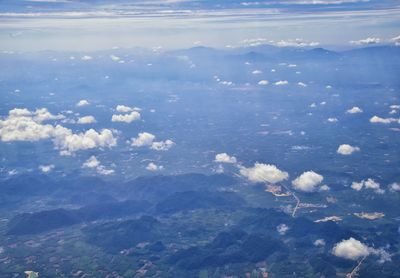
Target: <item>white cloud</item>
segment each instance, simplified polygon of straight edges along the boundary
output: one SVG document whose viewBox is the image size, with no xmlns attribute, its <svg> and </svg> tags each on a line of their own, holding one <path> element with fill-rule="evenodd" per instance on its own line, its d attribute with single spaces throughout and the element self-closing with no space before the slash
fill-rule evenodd
<svg viewBox="0 0 400 278">
<path fill-rule="evenodd" d="M 328 117 L 328 122 L 334 123 L 339 121 L 338 120 L 338 119 L 333 117 L 329 118 Z"/>
<path fill-rule="evenodd" d="M 298 85 L 302 87 L 307 87 L 307 84 L 306 84 L 302 82 L 298 82 Z"/>
<path fill-rule="evenodd" d="M 40 165 L 39 168 L 43 173 L 48 173 L 52 171 L 52 170 L 56 167 L 52 164 L 48 165 Z"/>
<path fill-rule="evenodd" d="M 113 135 L 112 131 L 108 129 L 104 129 L 99 132 L 95 131 L 94 129 L 90 129 L 85 132 L 74 134 L 73 135 L 72 131 L 64 128 L 61 133 L 56 135 L 53 140 L 53 141 L 57 148 L 61 150 L 60 154 L 65 155 L 71 155 L 76 151 L 96 148 L 103 147 L 112 147 L 117 145 L 116 139 Z"/>
<path fill-rule="evenodd" d="M 368 37 L 368 38 L 357 40 L 350 41 L 351 44 L 360 45 L 366 45 L 377 44 L 381 42 L 380 38 L 372 37 Z"/>
<path fill-rule="evenodd" d="M 17 110 L 13 109 L 5 119 L 0 121 L 0 139 L 7 142 L 12 141 L 35 141 L 47 139 L 52 139 L 55 146 L 63 155 L 70 155 L 79 150 L 89 149 L 101 147 L 111 147 L 116 145 L 116 141 L 111 130 L 103 129 L 100 133 L 92 129 L 75 135 L 71 130 L 60 125 L 43 124 L 42 121 L 53 119 L 61 119 L 62 117 L 53 115 L 45 109 L 39 109 L 33 112 L 26 109 L 21 109 Z"/>
<path fill-rule="evenodd" d="M 285 235 L 286 233 L 289 229 L 289 227 L 285 224 L 281 224 L 279 225 L 278 225 L 276 229 L 277 229 L 278 233 L 281 235 Z"/>
<path fill-rule="evenodd" d="M 274 85 L 279 86 L 288 85 L 288 81 L 286 80 L 281 80 L 276 82 L 275 81 Z"/>
<path fill-rule="evenodd" d="M 159 151 L 165 151 L 170 149 L 175 144 L 172 140 L 158 141 L 154 141 L 156 137 L 152 134 L 145 132 L 141 133 L 139 133 L 137 138 L 132 138 L 131 141 L 131 145 L 137 147 L 149 146 L 151 149 Z"/>
<path fill-rule="evenodd" d="M 260 70 L 256 70 L 252 71 L 252 74 L 257 75 L 257 74 L 261 74 L 263 72 Z"/>
<path fill-rule="evenodd" d="M 346 113 L 353 114 L 357 113 L 361 113 L 364 111 L 358 107 L 355 106 L 353 107 L 352 108 L 347 110 Z"/>
<path fill-rule="evenodd" d="M 161 151 L 166 151 L 170 149 L 171 147 L 175 145 L 175 143 L 171 140 L 170 139 L 163 141 L 153 142 L 150 148 L 154 150 Z"/>
<path fill-rule="evenodd" d="M 241 167 L 240 172 L 241 175 L 245 177 L 252 182 L 263 182 L 276 183 L 288 179 L 289 175 L 288 173 L 280 170 L 274 165 L 269 164 L 257 163 L 259 162 L 255 163 L 253 167 L 249 168 Z"/>
<path fill-rule="evenodd" d="M 368 256 L 370 253 L 368 246 L 357 240 L 351 237 L 351 238 L 342 241 L 336 244 L 332 250 L 332 252 L 335 256 L 343 258 L 352 260 L 356 260 L 362 257 Z"/>
<path fill-rule="evenodd" d="M 87 55 L 85 55 L 81 57 L 81 60 L 86 61 L 94 59 L 92 58 L 94 57 Z"/>
<path fill-rule="evenodd" d="M 117 105 L 116 107 L 116 111 L 123 113 L 127 113 L 133 111 L 133 108 L 123 105 Z"/>
<path fill-rule="evenodd" d="M 161 165 L 156 165 L 155 163 L 151 162 L 146 166 L 146 168 L 147 170 L 152 171 L 160 171 L 164 169 L 165 168 Z"/>
<path fill-rule="evenodd" d="M 326 243 L 324 239 L 318 239 L 314 241 L 313 245 L 318 247 L 323 246 L 325 246 Z"/>
<path fill-rule="evenodd" d="M 371 123 L 376 123 L 389 124 L 393 122 L 397 122 L 400 123 L 400 119 L 390 118 L 382 118 L 375 115 L 376 116 L 371 117 L 370 120 Z"/>
<path fill-rule="evenodd" d="M 363 180 L 360 182 L 354 182 L 351 184 L 351 188 L 357 191 L 359 191 L 363 189 L 363 188 L 367 189 L 371 189 L 375 191 L 375 193 L 382 194 L 385 192 L 384 190 L 380 188 L 380 184 L 371 178 L 366 179 L 368 180 Z"/>
<path fill-rule="evenodd" d="M 137 147 L 147 146 L 151 146 L 155 138 L 155 137 L 153 134 L 145 132 L 141 133 L 139 133 L 137 138 L 132 138 L 131 143 L 132 141 L 131 145 Z"/>
<path fill-rule="evenodd" d="M 101 165 L 100 161 L 94 156 L 92 156 L 84 162 L 82 166 L 82 168 L 84 168 L 95 169 L 98 174 L 105 175 L 110 175 L 115 173 L 116 172 L 112 169 L 107 169 L 105 166 Z"/>
<path fill-rule="evenodd" d="M 215 156 L 215 162 L 224 163 L 229 163 L 234 164 L 238 161 L 237 160 L 234 156 L 230 156 L 226 153 L 220 153 Z"/>
<path fill-rule="evenodd" d="M 91 156 L 90 158 L 83 163 L 82 167 L 85 168 L 95 168 L 99 166 L 100 165 L 100 161 L 94 156 Z"/>
<path fill-rule="evenodd" d="M 399 192 L 400 190 L 400 183 L 396 183 L 398 182 L 394 183 L 393 183 L 389 185 L 389 187 L 392 192 L 397 192 L 395 191 Z"/>
<path fill-rule="evenodd" d="M 79 118 L 77 122 L 79 124 L 87 124 L 96 123 L 96 119 L 92 116 L 86 116 Z"/>
<path fill-rule="evenodd" d="M 292 182 L 293 187 L 297 190 L 307 192 L 312 192 L 317 190 L 317 186 L 323 181 L 323 176 L 318 174 L 313 171 L 307 171 L 302 174 L 294 180 Z"/>
<path fill-rule="evenodd" d="M 277 42 L 276 43 L 272 42 L 271 43 L 279 47 L 314 47 L 319 45 L 319 43 L 317 42 L 312 42 L 297 38 L 297 39 L 282 40 Z"/>
<path fill-rule="evenodd" d="M 269 81 L 265 80 L 260 80 L 258 83 L 258 85 L 264 86 L 269 84 Z"/>
<path fill-rule="evenodd" d="M 140 113 L 136 111 L 132 111 L 130 114 L 126 114 L 112 115 L 112 117 L 111 121 L 114 122 L 123 122 L 130 123 L 136 120 L 139 120 L 141 117 Z"/>
<path fill-rule="evenodd" d="M 338 154 L 347 155 L 351 155 L 352 153 L 360 151 L 360 148 L 358 147 L 352 146 L 348 144 L 343 144 L 338 147 L 337 152 Z"/>
<path fill-rule="evenodd" d="M 79 101 L 76 105 L 76 106 L 80 107 L 89 105 L 89 102 L 86 100 L 83 99 Z"/>
</svg>

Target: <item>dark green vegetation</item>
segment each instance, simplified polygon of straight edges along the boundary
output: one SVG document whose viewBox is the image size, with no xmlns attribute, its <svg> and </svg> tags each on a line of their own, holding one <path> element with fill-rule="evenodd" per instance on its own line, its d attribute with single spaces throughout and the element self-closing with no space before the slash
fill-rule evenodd
<svg viewBox="0 0 400 278">
<path fill-rule="evenodd" d="M 28 208 L 42 193 L 51 198 L 40 211 L 29 213 L 16 213 L 7 224 L 0 227 L 4 233 L 1 237 L 5 251 L 0 256 L 2 260 L 8 262 L 3 269 L 9 275 L 20 278 L 24 269 L 32 268 L 41 273 L 41 277 L 69 277 L 73 275 L 80 277 L 86 273 L 90 276 L 131 277 L 220 277 L 227 275 L 244 278 L 247 272 L 259 278 L 266 271 L 272 277 L 292 277 L 294 271 L 300 277 L 338 277 L 349 271 L 355 266 L 355 262 L 333 256 L 330 251 L 338 241 L 352 237 L 362 240 L 367 239 L 382 246 L 392 242 L 390 252 L 395 253 L 399 243 L 397 225 L 379 224 L 379 232 L 375 226 L 329 222 L 314 223 L 314 216 L 300 215 L 294 218 L 277 208 L 262 208 L 253 196 L 261 195 L 269 199 L 270 193 L 265 193 L 262 186 L 242 187 L 238 181 L 223 175 L 208 176 L 196 174 L 178 176 L 158 176 L 141 178 L 115 186 L 111 192 L 109 184 L 98 179 L 86 179 L 87 186 L 83 187 L 77 180 L 71 179 L 63 184 L 54 182 L 45 191 L 27 195 L 19 201 L 20 208 Z M 382 264 L 377 262 L 377 257 L 370 256 L 366 260 L 366 266 L 362 273 L 367 277 L 376 277 L 382 270 Z M 385 277 L 398 277 L 398 270 L 384 263 Z M 71 197 L 75 187 L 81 185 L 80 198 Z M 91 200 L 90 205 L 82 206 L 77 205 L 82 198 Z M 316 239 L 324 239 L 326 246 L 314 246 Z M 283 233 L 279 233 L 277 226 L 284 224 L 289 228 Z M 12 198 L 14 193 L 8 192 L 2 198 Z M 399 257 L 394 255 L 391 262 L 399 262 Z M 134 196 L 148 201 L 133 200 Z"/>
</svg>

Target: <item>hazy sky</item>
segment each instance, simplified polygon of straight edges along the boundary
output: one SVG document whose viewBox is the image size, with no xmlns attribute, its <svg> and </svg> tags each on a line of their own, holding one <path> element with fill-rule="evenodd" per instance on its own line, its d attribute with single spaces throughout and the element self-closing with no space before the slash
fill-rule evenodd
<svg viewBox="0 0 400 278">
<path fill-rule="evenodd" d="M 144 47 L 183 48 L 201 44 L 216 47 L 237 46 L 261 43 L 268 43 L 283 46 L 289 45 L 306 46 L 325 46 L 329 47 L 400 43 L 400 38 L 394 39 L 400 35 L 400 0 L 324 0 L 236 1 L 199 0 L 195 1 L 176 0 L 152 1 L 80 1 L 56 0 L 0 1 L 0 50 L 7 51 L 54 50 L 94 50 L 107 49 L 115 46 L 124 47 Z"/>
</svg>

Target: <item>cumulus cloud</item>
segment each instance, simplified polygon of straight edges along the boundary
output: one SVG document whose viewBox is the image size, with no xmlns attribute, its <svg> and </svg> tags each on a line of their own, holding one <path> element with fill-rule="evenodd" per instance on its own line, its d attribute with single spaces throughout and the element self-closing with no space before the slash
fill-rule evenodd
<svg viewBox="0 0 400 278">
<path fill-rule="evenodd" d="M 170 139 L 163 141 L 153 142 L 150 148 L 154 150 L 161 151 L 166 151 L 170 149 L 175 143 L 171 140 Z"/>
<path fill-rule="evenodd" d="M 116 111 L 123 113 L 127 113 L 133 111 L 133 108 L 123 105 L 117 105 L 116 107 Z"/>
<path fill-rule="evenodd" d="M 170 149 L 175 144 L 172 140 L 158 141 L 154 141 L 156 137 L 153 134 L 145 132 L 141 132 L 143 133 L 139 133 L 137 138 L 132 138 L 131 141 L 131 145 L 135 147 L 138 147 L 149 146 L 151 149 L 159 151 L 165 151 Z"/>
<path fill-rule="evenodd" d="M 87 124 L 96 123 L 96 119 L 92 116 L 86 116 L 79 118 L 77 122 L 79 124 Z"/>
<path fill-rule="evenodd" d="M 346 113 L 353 114 L 357 113 L 361 113 L 364 111 L 360 108 L 355 106 L 353 107 L 352 108 L 347 110 Z"/>
<path fill-rule="evenodd" d="M 92 156 L 84 162 L 82 166 L 82 168 L 84 168 L 95 169 L 98 174 L 105 175 L 110 175 L 115 173 L 116 172 L 112 169 L 108 169 L 103 165 L 101 165 L 100 161 L 94 156 Z"/>
<path fill-rule="evenodd" d="M 289 227 L 285 224 L 281 224 L 279 225 L 278 225 L 276 229 L 277 229 L 278 233 L 281 235 L 285 235 L 286 233 L 289 229 Z"/>
<path fill-rule="evenodd" d="M 305 192 L 313 192 L 317 190 L 318 185 L 320 185 L 323 180 L 323 176 L 318 174 L 313 171 L 307 171 L 302 174 L 294 180 L 292 182 L 293 187 L 297 190 Z"/>
<path fill-rule="evenodd" d="M 281 80 L 276 82 L 275 81 L 274 85 L 279 86 L 288 85 L 288 81 L 286 80 Z"/>
<path fill-rule="evenodd" d="M 400 119 L 392 118 L 382 118 L 375 115 L 376 116 L 371 117 L 369 121 L 372 123 L 376 123 L 389 124 L 393 122 L 397 122 L 400 123 Z"/>
<path fill-rule="evenodd" d="M 90 104 L 87 100 L 83 99 L 79 101 L 76 105 L 78 107 L 86 106 Z"/>
<path fill-rule="evenodd" d="M 240 174 L 248 179 L 249 181 L 254 182 L 264 182 L 275 183 L 283 181 L 288 179 L 289 175 L 287 172 L 282 171 L 275 166 L 275 165 L 259 163 L 258 162 L 254 164 L 254 166 L 249 168 L 241 167 L 240 172 Z"/>
<path fill-rule="evenodd" d="M 357 191 L 359 191 L 363 189 L 363 188 L 368 189 L 374 190 L 376 192 L 374 193 L 383 194 L 384 192 L 384 190 L 380 188 L 380 184 L 371 178 L 366 179 L 368 180 L 363 180 L 360 182 L 354 182 L 351 184 L 351 188 Z"/>
<path fill-rule="evenodd" d="M 237 163 L 237 159 L 233 156 L 230 156 L 226 153 L 220 153 L 215 156 L 215 162 L 222 163 L 228 163 L 233 164 Z"/>
<path fill-rule="evenodd" d="M 48 173 L 52 171 L 52 170 L 56 167 L 52 164 L 48 165 L 40 165 L 39 168 L 43 173 Z"/>
<path fill-rule="evenodd" d="M 394 183 L 393 183 L 389 185 L 390 190 L 393 192 L 399 192 L 400 190 L 400 183 L 396 183 L 398 182 Z"/>
<path fill-rule="evenodd" d="M 326 243 L 324 239 L 318 239 L 314 241 L 313 245 L 317 247 L 325 246 L 326 244 Z"/>
<path fill-rule="evenodd" d="M 95 168 L 99 166 L 100 165 L 100 161 L 94 156 L 91 156 L 90 158 L 83 163 L 82 167 L 85 168 Z"/>
<path fill-rule="evenodd" d="M 367 38 L 358 40 L 354 40 L 350 41 L 351 44 L 358 45 L 366 45 L 379 44 L 381 41 L 381 39 L 376 37 L 369 37 Z"/>
<path fill-rule="evenodd" d="M 151 162 L 146 166 L 146 168 L 147 170 L 152 171 L 160 171 L 164 169 L 165 168 L 161 165 L 156 165 L 155 163 Z"/>
<path fill-rule="evenodd" d="M 155 138 L 155 137 L 153 134 L 145 132 L 141 132 L 143 133 L 139 133 L 137 138 L 132 138 L 131 143 L 132 146 L 138 147 L 147 146 L 151 146 Z"/>
<path fill-rule="evenodd" d="M 116 140 L 110 130 L 106 129 L 103 130 L 99 133 L 92 129 L 82 133 L 74 134 L 71 130 L 60 125 L 44 124 L 43 121 L 54 119 L 60 119 L 64 116 L 54 116 L 45 109 L 39 109 L 35 111 L 30 111 L 26 109 L 13 109 L 5 119 L 0 121 L 0 139 L 7 142 L 12 141 L 35 141 L 47 139 L 52 139 L 56 149 L 60 150 L 60 154 L 69 155 L 79 150 L 90 149 L 100 147 L 111 147 L 116 145 Z"/>
<path fill-rule="evenodd" d="M 333 117 L 329 118 L 328 117 L 328 122 L 334 123 L 339 121 L 338 120 L 338 119 Z"/>
<path fill-rule="evenodd" d="M 333 247 L 332 252 L 335 256 L 343 258 L 352 260 L 356 260 L 362 257 L 368 256 L 370 253 L 368 246 L 357 240 L 351 237 L 351 238 L 342 241 L 338 243 Z"/>
<path fill-rule="evenodd" d="M 116 114 L 112 115 L 112 117 L 111 121 L 114 122 L 123 122 L 130 123 L 136 120 L 139 120 L 141 117 L 140 113 L 136 111 L 133 111 L 129 114 Z"/>
<path fill-rule="evenodd" d="M 338 147 L 337 152 L 338 154 L 347 155 L 351 155 L 352 153 L 360 151 L 360 148 L 358 147 L 352 146 L 348 144 L 343 144 Z"/>
<path fill-rule="evenodd" d="M 258 85 L 264 86 L 269 84 L 269 81 L 267 80 L 260 80 L 258 83 Z"/>
<path fill-rule="evenodd" d="M 302 87 L 307 87 L 307 84 L 306 84 L 302 82 L 298 82 L 297 84 Z"/>
<path fill-rule="evenodd" d="M 260 70 L 256 70 L 252 71 L 252 74 L 257 75 L 257 74 L 261 74 L 263 72 Z"/>
</svg>

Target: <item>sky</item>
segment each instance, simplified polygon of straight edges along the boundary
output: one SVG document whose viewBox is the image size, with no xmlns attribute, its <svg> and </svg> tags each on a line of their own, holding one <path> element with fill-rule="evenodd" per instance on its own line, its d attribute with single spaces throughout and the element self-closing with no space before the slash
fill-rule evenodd
<svg viewBox="0 0 400 278">
<path fill-rule="evenodd" d="M 40 50 L 91 51 L 109 49 L 116 46 L 124 48 L 136 47 L 174 49 L 203 45 L 220 48 L 244 46 L 265 43 L 281 46 L 321 46 L 335 49 L 364 45 L 400 43 L 400 24 L 400 1 L 394 0 L 283 0 L 279 1 L 201 0 L 114 1 L 100 0 L 91 1 L 85 0 L 25 0 L 5 1 L 0 0 L 0 51 L 36 51 Z"/>
</svg>

